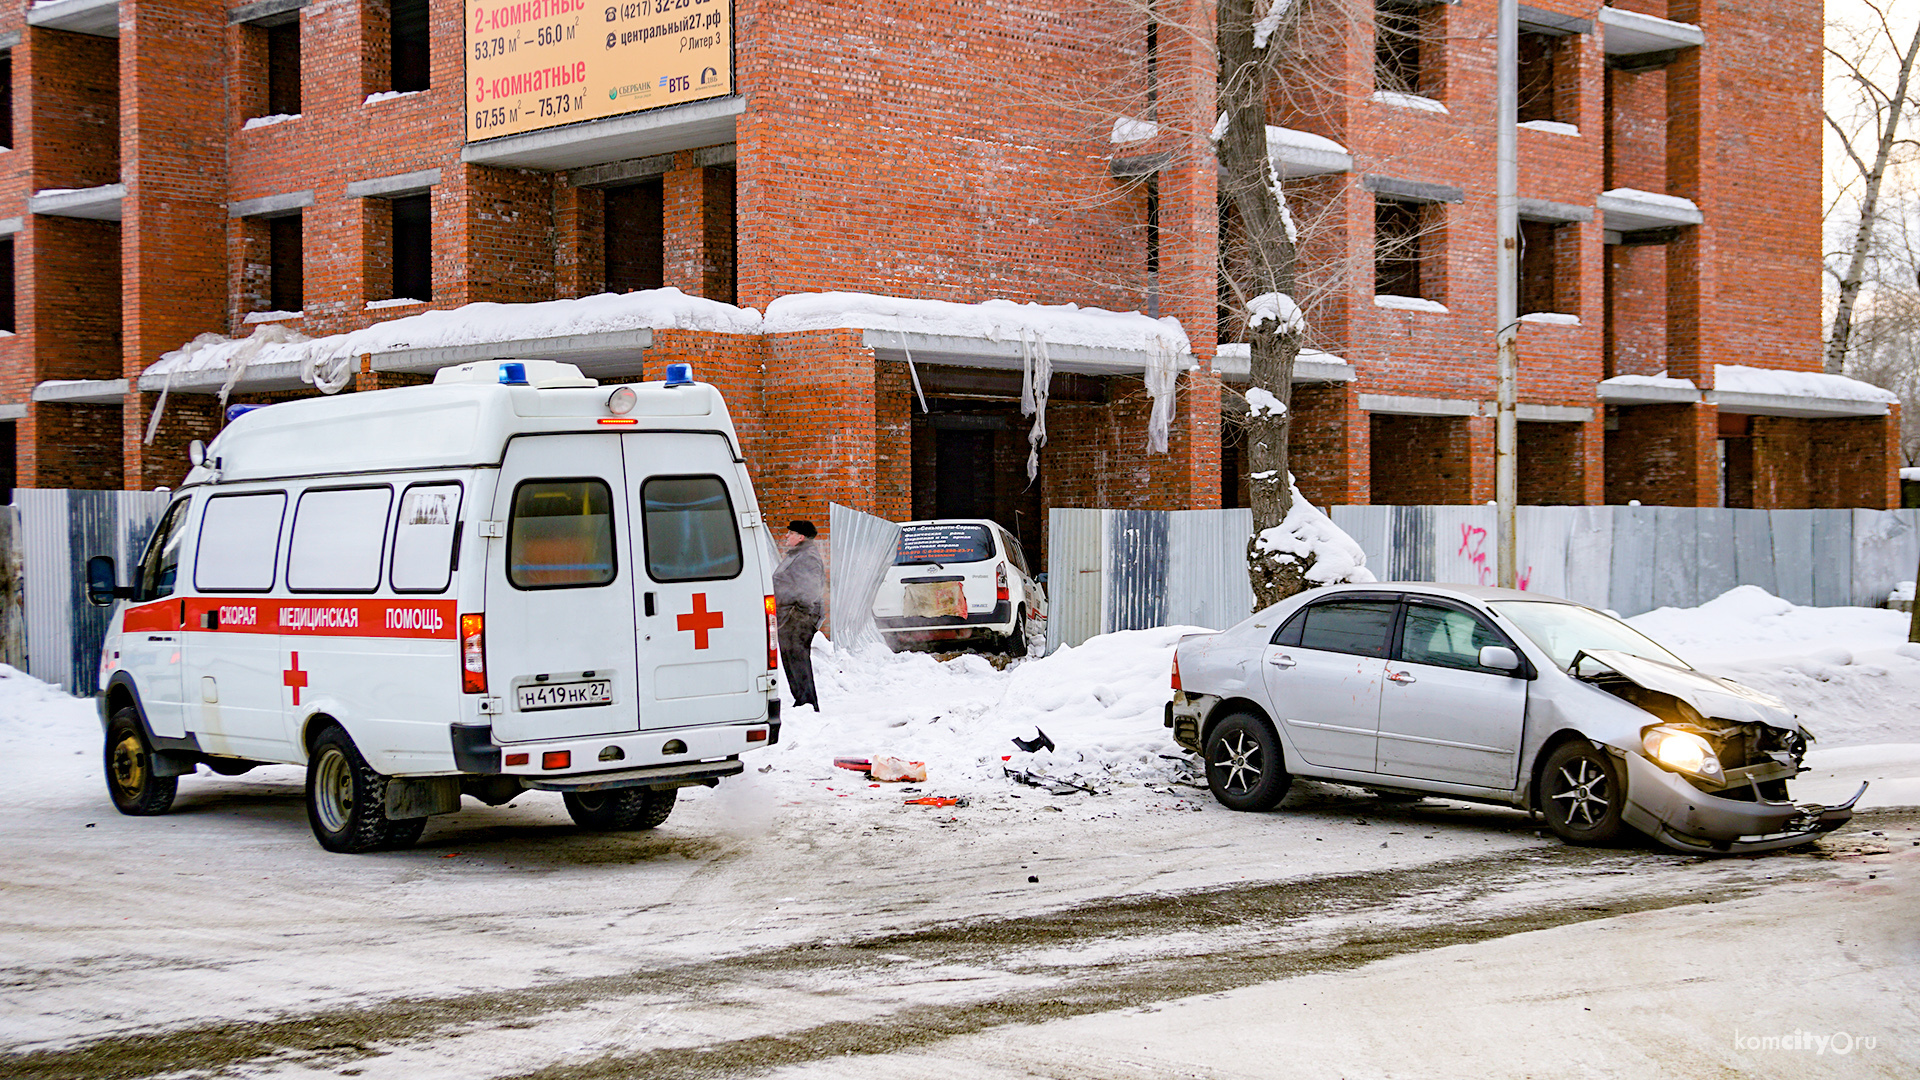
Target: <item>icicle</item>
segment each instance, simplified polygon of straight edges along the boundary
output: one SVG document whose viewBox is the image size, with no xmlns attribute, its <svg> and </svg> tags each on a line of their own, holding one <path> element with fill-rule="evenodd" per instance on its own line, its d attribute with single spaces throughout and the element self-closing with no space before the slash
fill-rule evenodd
<svg viewBox="0 0 1920 1080">
<path fill-rule="evenodd" d="M 1045 411 L 1050 389 L 1051 365 L 1044 335 L 1036 335 L 1030 340 L 1027 329 L 1021 330 L 1021 343 L 1023 376 L 1021 396 L 1021 413 L 1035 417 L 1029 433 L 1030 452 L 1027 464 L 1027 472 L 1030 482 L 1037 478 L 1039 449 L 1046 445 Z"/>
<path fill-rule="evenodd" d="M 170 386 L 173 376 L 173 370 L 169 369 L 164 380 L 162 392 L 157 400 L 143 439 L 143 445 L 151 445 L 154 441 L 170 392 Z"/>
<path fill-rule="evenodd" d="M 1145 369 L 1146 389 L 1152 401 L 1148 427 L 1148 452 L 1153 453 L 1166 453 L 1175 403 L 1175 395 L 1179 371 L 1179 357 L 1166 342 L 1156 342 L 1148 358 Z"/>
<path fill-rule="evenodd" d="M 900 338 L 914 391 L 919 401 L 923 414 L 930 413 L 910 350 L 907 344 L 904 332 L 901 332 Z"/>
</svg>

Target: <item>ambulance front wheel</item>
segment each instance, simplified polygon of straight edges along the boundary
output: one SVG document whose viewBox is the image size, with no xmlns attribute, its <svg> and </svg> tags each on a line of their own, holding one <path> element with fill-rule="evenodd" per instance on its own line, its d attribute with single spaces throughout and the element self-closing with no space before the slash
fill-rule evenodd
<svg viewBox="0 0 1920 1080">
<path fill-rule="evenodd" d="M 137 711 L 130 706 L 115 713 L 106 729 L 104 756 L 105 773 L 110 794 L 115 806 L 121 813 L 132 816 L 147 816 L 163 814 L 169 810 L 177 792 L 178 776 L 156 776 L 151 747 L 146 737 Z"/>
<path fill-rule="evenodd" d="M 665 821 L 671 813 L 677 800 L 677 789 L 653 790 L 642 788 L 624 788 L 608 790 L 563 793 L 563 800 L 570 816 L 580 828 L 597 831 L 630 831 L 652 829 Z"/>
<path fill-rule="evenodd" d="M 385 795 L 388 778 L 371 769 L 344 730 L 331 724 L 317 737 L 308 764 L 306 799 L 310 824 L 318 842 L 327 850 L 339 853 L 360 853 L 412 845 L 424 830 L 425 818 L 389 819 L 385 812 Z"/>
</svg>

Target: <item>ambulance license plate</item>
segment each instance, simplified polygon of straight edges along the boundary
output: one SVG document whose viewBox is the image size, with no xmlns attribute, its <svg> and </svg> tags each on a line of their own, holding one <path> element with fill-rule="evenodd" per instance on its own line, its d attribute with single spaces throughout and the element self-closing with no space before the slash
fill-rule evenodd
<svg viewBox="0 0 1920 1080">
<path fill-rule="evenodd" d="M 532 711 L 602 705 L 612 703 L 612 685 L 610 680 L 592 680 L 563 683 L 523 685 L 517 689 L 517 708 L 521 711 Z"/>
</svg>

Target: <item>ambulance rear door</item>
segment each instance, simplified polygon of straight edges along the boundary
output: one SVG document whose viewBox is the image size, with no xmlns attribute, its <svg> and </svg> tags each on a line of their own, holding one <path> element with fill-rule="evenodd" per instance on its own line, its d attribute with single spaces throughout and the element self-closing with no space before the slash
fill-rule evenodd
<svg viewBox="0 0 1920 1080">
<path fill-rule="evenodd" d="M 517 436 L 505 455 L 491 520 L 503 526 L 504 537 L 488 543 L 485 627 L 488 692 L 502 699 L 493 726 L 496 741 L 509 742 L 631 732 L 638 727 L 635 646 L 635 571 L 628 557 L 633 520 L 627 499 L 620 435 Z"/>
<path fill-rule="evenodd" d="M 754 534 L 745 529 L 753 503 L 727 437 L 711 432 L 644 432 L 622 435 L 628 483 L 626 502 L 639 526 L 630 533 L 630 552 L 639 611 L 640 722 L 646 730 L 758 720 L 766 715 L 768 661 L 767 581 Z"/>
</svg>

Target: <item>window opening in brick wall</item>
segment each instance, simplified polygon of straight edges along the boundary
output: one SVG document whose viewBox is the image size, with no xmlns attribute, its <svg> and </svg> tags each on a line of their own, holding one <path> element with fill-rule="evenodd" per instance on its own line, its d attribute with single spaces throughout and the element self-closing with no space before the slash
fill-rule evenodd
<svg viewBox="0 0 1920 1080">
<path fill-rule="evenodd" d="M 1426 205 L 1379 198 L 1375 204 L 1374 262 L 1376 295 L 1439 299 L 1428 294 L 1433 288 L 1435 275 L 1423 273 L 1423 244 L 1429 212 Z"/>
<path fill-rule="evenodd" d="M 1556 108 L 1555 77 L 1560 44 L 1563 39 L 1559 36 L 1522 30 L 1518 39 L 1518 122 L 1562 120 Z"/>
<path fill-rule="evenodd" d="M 15 245 L 13 236 L 8 236 L 0 240 L 0 329 L 8 333 L 17 332 L 15 302 Z"/>
<path fill-rule="evenodd" d="M 0 147 L 12 147 L 14 143 L 13 127 L 11 50 L 0 51 Z"/>
<path fill-rule="evenodd" d="M 432 300 L 432 264 L 430 195 L 422 194 L 392 198 L 392 297 L 428 301 Z"/>
<path fill-rule="evenodd" d="M 1436 31 L 1436 5 L 1378 0 L 1375 13 L 1375 90 L 1418 95 L 1434 98 L 1440 98 L 1439 58 L 1444 40 Z"/>
<path fill-rule="evenodd" d="M 1520 256 L 1516 266 L 1518 277 L 1517 287 L 1518 314 L 1566 312 L 1566 308 L 1560 305 L 1557 251 L 1561 225 L 1553 222 L 1522 219 L 1519 223 Z"/>
<path fill-rule="evenodd" d="M 732 165 L 717 165 L 703 168 L 703 197 L 705 201 L 703 217 L 703 285 L 705 298 L 733 304 L 737 298 L 737 169 Z"/>
<path fill-rule="evenodd" d="M 664 285 L 664 218 L 663 181 L 658 177 L 636 183 L 606 189 L 604 201 L 605 256 L 606 264 L 605 282 L 607 291 L 616 293 L 659 288 Z"/>
<path fill-rule="evenodd" d="M 1161 209 L 1158 179 L 1156 175 L 1146 180 L 1146 238 L 1147 315 L 1158 318 L 1158 303 L 1160 291 L 1161 249 Z"/>
<path fill-rule="evenodd" d="M 10 503 L 17 475 L 16 423 L 11 421 L 0 422 L 0 503 Z"/>
<path fill-rule="evenodd" d="M 300 213 L 268 219 L 269 303 L 272 311 L 294 312 L 303 310 L 303 217 Z"/>
<path fill-rule="evenodd" d="M 1147 73 L 1147 88 L 1148 118 L 1152 119 L 1157 106 L 1158 86 L 1157 78 L 1158 46 L 1158 21 L 1150 21 L 1146 24 L 1145 41 L 1145 49 Z"/>
<path fill-rule="evenodd" d="M 300 26 L 297 16 L 291 20 L 264 28 L 266 55 L 267 115 L 292 115 L 301 113 L 301 45 Z"/>
<path fill-rule="evenodd" d="M 393 0 L 390 10 L 391 86 L 393 91 L 406 92 L 426 90 L 431 86 L 430 65 L 429 11 L 427 0 Z"/>
</svg>

